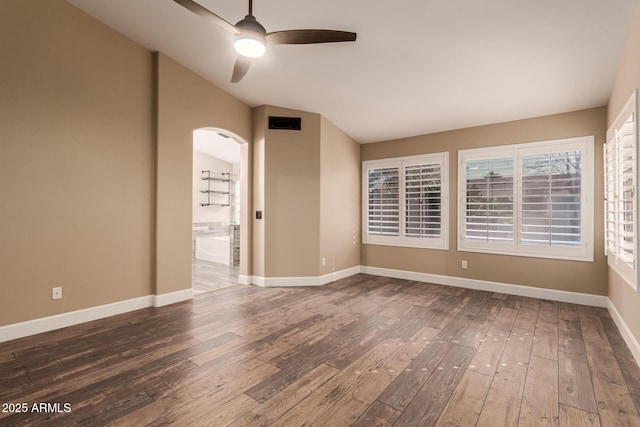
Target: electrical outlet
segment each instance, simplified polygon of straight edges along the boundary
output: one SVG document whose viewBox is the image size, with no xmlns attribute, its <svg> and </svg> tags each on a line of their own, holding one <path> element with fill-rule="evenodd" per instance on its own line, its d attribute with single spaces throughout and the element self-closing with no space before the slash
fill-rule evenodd
<svg viewBox="0 0 640 427">
<path fill-rule="evenodd" d="M 52 299 L 54 300 L 58 299 L 62 299 L 62 287 L 53 287 L 52 290 Z"/>
<path fill-rule="evenodd" d="M 322 266 L 326 266 L 326 259 L 324 256 L 322 259 Z"/>
<path fill-rule="evenodd" d="M 467 262 L 466 260 L 462 260 L 461 263 L 461 268 L 463 269 L 467 269 Z"/>
</svg>

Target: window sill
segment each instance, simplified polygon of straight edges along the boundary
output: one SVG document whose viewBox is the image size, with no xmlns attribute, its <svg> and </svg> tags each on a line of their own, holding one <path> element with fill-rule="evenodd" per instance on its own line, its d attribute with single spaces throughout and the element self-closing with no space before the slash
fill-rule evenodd
<svg viewBox="0 0 640 427">
<path fill-rule="evenodd" d="M 572 255 L 550 254 L 544 254 L 532 252 L 518 252 L 499 250 L 495 249 L 467 248 L 461 247 L 458 245 L 457 252 L 464 252 L 481 253 L 494 255 L 513 256 L 531 258 L 537 258 L 553 260 L 573 261 L 584 262 L 594 262 L 593 254 L 587 255 Z"/>
<path fill-rule="evenodd" d="M 362 244 L 365 245 L 386 246 L 397 247 L 401 247 L 421 249 L 440 250 L 450 250 L 447 243 L 439 245 L 420 245 L 405 243 L 398 243 L 378 242 L 364 241 L 363 239 Z"/>
</svg>

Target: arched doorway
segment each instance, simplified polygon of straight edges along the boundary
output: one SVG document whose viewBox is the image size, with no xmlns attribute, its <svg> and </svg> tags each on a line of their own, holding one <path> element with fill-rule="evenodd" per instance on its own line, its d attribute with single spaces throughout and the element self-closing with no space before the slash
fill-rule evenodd
<svg viewBox="0 0 640 427">
<path fill-rule="evenodd" d="M 242 185 L 242 172 L 246 164 L 241 147 L 246 142 L 227 130 L 215 128 L 200 128 L 193 131 L 193 174 L 192 197 L 192 286 L 194 295 L 240 284 L 239 280 L 240 264 L 246 261 L 240 256 L 241 234 L 246 231 L 242 225 L 242 214 L 243 209 L 241 193 L 246 186 Z"/>
</svg>

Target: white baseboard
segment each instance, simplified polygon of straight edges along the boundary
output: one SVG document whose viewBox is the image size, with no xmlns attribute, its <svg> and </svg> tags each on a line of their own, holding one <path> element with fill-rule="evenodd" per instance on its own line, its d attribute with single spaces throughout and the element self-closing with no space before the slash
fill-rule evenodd
<svg viewBox="0 0 640 427">
<path fill-rule="evenodd" d="M 156 295 L 153 296 L 153 307 L 160 307 L 184 301 L 188 300 L 193 299 L 193 289 L 185 289 L 182 290 L 164 294 Z"/>
<path fill-rule="evenodd" d="M 65 313 L 8 325 L 0 327 L 0 342 L 3 342 L 79 324 L 149 307 L 152 305 L 152 296 L 145 296 L 132 299 Z"/>
<path fill-rule="evenodd" d="M 609 298 L 608 301 L 608 310 L 612 318 L 616 324 L 624 340 L 631 351 L 638 366 L 640 366 L 640 344 L 633 334 L 624 320 L 613 303 Z"/>
<path fill-rule="evenodd" d="M 268 277 L 239 275 L 239 281 L 243 284 L 252 284 L 264 287 L 320 286 L 360 273 L 473 289 L 586 305 L 609 308 L 615 321 L 640 365 L 640 346 L 616 310 L 607 297 L 595 295 L 509 284 L 407 271 L 365 266 L 355 266 L 340 271 L 321 276 L 293 277 Z M 0 327 L 0 342 L 7 341 L 57 329 L 153 306 L 158 307 L 193 299 L 192 288 L 166 294 L 146 296 L 43 318 Z"/>
<path fill-rule="evenodd" d="M 361 272 L 361 266 L 356 266 L 321 276 L 287 277 L 273 277 L 251 276 L 240 276 L 240 282 L 244 284 L 251 284 L 263 287 L 287 287 L 310 286 L 320 286 L 357 274 Z"/>
<path fill-rule="evenodd" d="M 4 326 L 0 326 L 0 343 L 41 333 L 117 315 L 140 309 L 151 307 L 159 307 L 187 300 L 193 298 L 191 289 L 183 290 L 166 294 L 145 296 L 117 302 L 55 315 Z"/>
<path fill-rule="evenodd" d="M 416 281 L 495 292 L 528 297 L 607 308 L 608 304 L 608 298 L 603 296 L 518 285 L 480 280 L 408 271 L 366 266 L 356 266 L 347 269 L 321 276 L 293 277 L 278 277 L 240 276 L 241 283 L 267 287 L 308 286 L 319 286 L 360 273 Z"/>
<path fill-rule="evenodd" d="M 363 267 L 359 266 L 355 266 L 346 269 L 323 276 L 320 276 L 326 280 L 325 284 L 329 283 L 361 273 Z"/>
<path fill-rule="evenodd" d="M 362 273 L 387 277 L 431 283 L 464 288 L 509 294 L 528 297 L 600 307 L 607 307 L 608 298 L 604 296 L 564 291 L 509 284 L 472 279 L 423 273 L 366 266 L 361 266 Z"/>
</svg>

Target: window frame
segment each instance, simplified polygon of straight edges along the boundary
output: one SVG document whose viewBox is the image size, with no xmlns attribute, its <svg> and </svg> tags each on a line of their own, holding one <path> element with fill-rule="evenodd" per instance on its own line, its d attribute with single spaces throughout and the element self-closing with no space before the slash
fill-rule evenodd
<svg viewBox="0 0 640 427">
<path fill-rule="evenodd" d="M 604 249 L 608 264 L 635 292 L 640 292 L 640 248 L 639 235 L 640 223 L 639 219 L 640 207 L 638 197 L 639 171 L 638 161 L 640 160 L 640 143 L 639 139 L 640 125 L 638 118 L 638 92 L 636 88 L 607 131 L 606 140 L 603 149 L 604 183 L 605 187 L 604 202 Z M 618 242 L 621 237 L 616 231 L 620 225 L 618 221 L 618 211 L 615 206 L 619 199 L 617 195 L 620 183 L 616 178 L 622 177 L 617 168 L 618 164 L 614 164 L 613 190 L 609 188 L 610 180 L 608 172 L 608 153 L 610 148 L 609 144 L 615 144 L 613 148 L 617 157 L 617 133 L 625 124 L 629 116 L 633 116 L 633 134 L 632 138 L 634 161 L 634 169 L 632 174 L 633 184 L 632 188 L 633 194 L 632 202 L 633 208 L 633 267 L 624 261 L 619 259 L 618 251 L 614 248 L 614 253 L 611 253 L 609 231 L 614 233 L 614 242 Z M 614 224 L 613 231 L 608 225 L 609 203 L 614 203 Z M 613 192 L 614 200 L 610 200 Z"/>
<path fill-rule="evenodd" d="M 594 140 L 593 136 L 578 137 L 482 148 L 458 150 L 458 184 L 457 249 L 461 252 L 474 252 L 516 256 L 593 262 L 594 258 Z M 581 245 L 577 247 L 531 245 L 523 244 L 522 221 L 523 168 L 522 159 L 526 155 L 570 151 L 577 149 L 582 152 L 581 184 Z M 513 241 L 503 243 L 466 240 L 465 228 L 467 209 L 467 192 L 466 161 L 513 157 Z"/>
<path fill-rule="evenodd" d="M 449 250 L 449 229 L 448 225 L 449 207 L 449 152 L 429 154 L 372 160 L 362 162 L 362 244 L 408 247 Z M 440 220 L 440 238 L 420 237 L 406 237 L 406 167 L 423 166 L 438 164 L 440 168 L 440 205 L 441 209 Z M 399 168 L 399 193 L 398 197 L 399 205 L 398 236 L 381 236 L 369 234 L 369 177 L 368 170 L 373 169 L 383 169 L 386 168 Z"/>
</svg>

